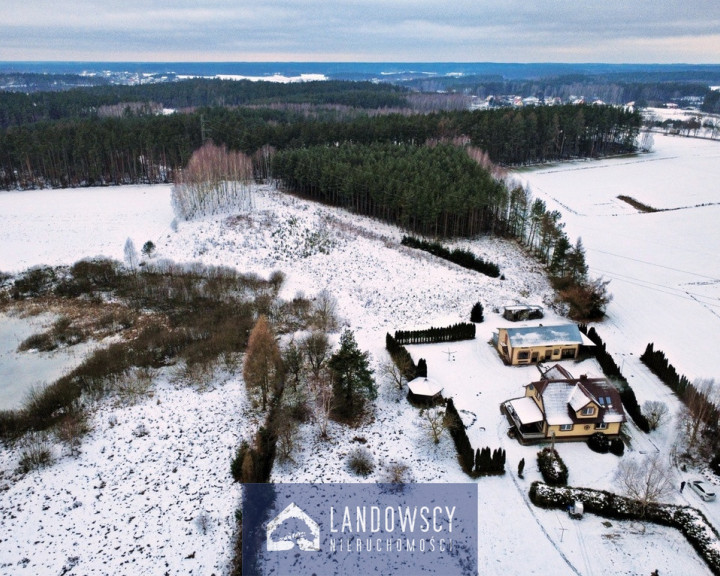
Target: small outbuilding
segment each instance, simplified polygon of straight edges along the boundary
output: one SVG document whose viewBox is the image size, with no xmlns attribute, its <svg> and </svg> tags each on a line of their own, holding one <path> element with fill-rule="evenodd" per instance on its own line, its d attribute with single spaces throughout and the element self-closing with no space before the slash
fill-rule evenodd
<svg viewBox="0 0 720 576">
<path fill-rule="evenodd" d="M 417 377 L 408 383 L 408 399 L 413 403 L 423 405 L 433 405 L 441 401 L 443 387 L 436 381 L 427 377 Z"/>
<path fill-rule="evenodd" d="M 518 321 L 524 321 L 536 319 L 542 319 L 544 315 L 542 306 L 532 305 L 510 305 L 503 307 L 502 317 L 507 320 L 515 322 Z"/>
</svg>

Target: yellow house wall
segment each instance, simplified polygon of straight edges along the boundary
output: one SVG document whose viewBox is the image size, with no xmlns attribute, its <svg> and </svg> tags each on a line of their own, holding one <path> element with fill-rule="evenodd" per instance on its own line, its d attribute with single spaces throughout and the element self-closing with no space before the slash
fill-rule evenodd
<svg viewBox="0 0 720 576">
<path fill-rule="evenodd" d="M 560 430 L 560 426 L 558 425 L 549 426 L 547 430 L 547 436 L 550 437 L 554 431 L 556 439 L 557 438 L 585 437 L 596 432 L 601 432 L 607 435 L 619 435 L 621 423 L 609 423 L 607 428 L 603 430 L 595 430 L 594 425 L 589 423 L 590 429 L 585 431 L 585 425 L 581 423 L 574 425 L 573 430 L 567 431 Z"/>
<path fill-rule="evenodd" d="M 524 348 L 516 348 L 508 347 L 512 365 L 525 364 L 529 364 L 533 362 L 532 357 L 535 352 L 538 356 L 538 360 L 545 361 L 545 354 L 547 350 L 551 351 L 550 361 L 562 360 L 562 354 L 563 350 L 570 349 L 574 350 L 574 356 L 577 357 L 579 345 L 575 345 L 573 346 L 540 346 Z M 521 352 L 528 352 L 528 357 L 523 359 L 518 358 Z M 557 349 L 557 354 L 553 353 Z M 500 339 L 497 341 L 500 343 Z"/>
<path fill-rule="evenodd" d="M 580 419 L 592 419 L 597 417 L 598 412 L 599 408 L 598 405 L 591 401 L 590 403 L 575 413 L 576 417 Z M 583 410 L 588 407 L 594 407 L 594 412 L 590 415 L 583 415 Z"/>
</svg>

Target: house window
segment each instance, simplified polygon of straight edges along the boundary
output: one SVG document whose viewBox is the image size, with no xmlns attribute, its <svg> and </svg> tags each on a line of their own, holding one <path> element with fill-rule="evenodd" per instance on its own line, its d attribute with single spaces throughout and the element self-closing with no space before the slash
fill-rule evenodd
<svg viewBox="0 0 720 576">
<path fill-rule="evenodd" d="M 529 352 L 527 351 L 521 351 L 519 352 L 518 353 L 518 360 L 527 360 L 529 357 Z"/>
<path fill-rule="evenodd" d="M 595 413 L 595 409 L 593 406 L 589 406 L 582 409 L 582 415 L 585 416 L 591 416 Z"/>
<path fill-rule="evenodd" d="M 554 349 L 553 352 L 553 356 L 555 356 L 559 355 L 560 351 L 559 349 Z"/>
<path fill-rule="evenodd" d="M 607 423 L 603 422 L 602 422 L 595 424 L 595 429 L 598 430 L 603 430 L 607 429 Z"/>
<path fill-rule="evenodd" d="M 570 431 L 573 429 L 573 425 L 571 424 L 566 424 L 564 425 L 560 425 L 560 431 Z"/>
</svg>

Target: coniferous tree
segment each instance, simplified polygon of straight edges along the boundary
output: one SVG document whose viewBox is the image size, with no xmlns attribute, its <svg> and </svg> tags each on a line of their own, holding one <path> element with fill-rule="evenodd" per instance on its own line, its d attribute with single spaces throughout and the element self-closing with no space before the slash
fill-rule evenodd
<svg viewBox="0 0 720 576">
<path fill-rule="evenodd" d="M 428 371 L 427 364 L 426 360 L 423 358 L 419 358 L 416 371 L 416 377 L 422 377 L 427 378 Z"/>
<path fill-rule="evenodd" d="M 481 303 L 477 302 L 472 308 L 470 318 L 471 322 L 480 323 L 484 321 L 483 307 Z"/>
<path fill-rule="evenodd" d="M 258 319 L 250 334 L 243 369 L 243 375 L 247 388 L 259 390 L 261 396 L 262 410 L 266 410 L 269 394 L 279 387 L 282 375 L 282 365 L 281 354 L 268 320 L 266 316 L 262 315 Z"/>
<path fill-rule="evenodd" d="M 354 418 L 362 408 L 365 399 L 374 399 L 377 395 L 377 389 L 372 375 L 373 371 L 369 367 L 369 354 L 359 349 L 352 331 L 345 329 L 341 336 L 339 350 L 332 355 L 328 363 L 333 375 L 333 386 L 335 402 L 335 411 L 337 415 L 346 418 Z"/>
</svg>

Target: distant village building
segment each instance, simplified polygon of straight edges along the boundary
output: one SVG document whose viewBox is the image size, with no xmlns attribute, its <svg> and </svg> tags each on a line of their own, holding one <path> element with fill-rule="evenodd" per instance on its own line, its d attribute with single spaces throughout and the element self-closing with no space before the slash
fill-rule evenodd
<svg viewBox="0 0 720 576">
<path fill-rule="evenodd" d="M 563 324 L 565 325 L 533 326 L 499 328 L 497 333 L 493 334 L 493 341 L 501 357 L 508 365 L 521 365 L 547 361 L 554 361 L 564 359 L 574 359 L 578 357 L 580 348 L 585 342 L 576 324 Z"/>
<path fill-rule="evenodd" d="M 618 391 L 610 382 L 603 378 L 590 378 L 585 376 L 575 379 L 562 366 L 556 365 L 542 375 L 541 380 L 525 385 L 525 396 L 507 401 L 503 405 L 503 409 L 519 440 L 523 442 L 536 442 L 550 439 L 561 440 L 584 440 L 598 432 L 613 437 L 620 435 L 622 425 L 626 420 Z"/>
</svg>

